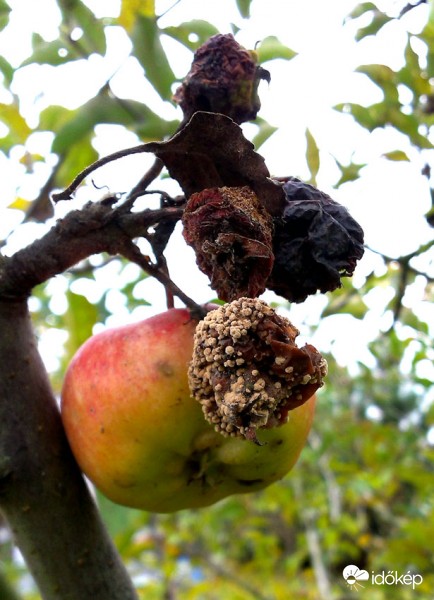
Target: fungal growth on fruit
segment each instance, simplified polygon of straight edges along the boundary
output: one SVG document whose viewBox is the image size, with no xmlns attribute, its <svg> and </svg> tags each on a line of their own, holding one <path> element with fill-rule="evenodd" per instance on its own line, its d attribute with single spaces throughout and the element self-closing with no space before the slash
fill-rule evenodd
<svg viewBox="0 0 434 600">
<path fill-rule="evenodd" d="M 202 271 L 209 276 L 212 288 L 217 291 L 219 298 L 228 301 L 244 296 L 255 297 L 263 293 L 273 265 L 272 236 L 273 226 L 271 217 L 261 204 L 256 195 L 248 186 L 205 189 L 201 192 L 193 194 L 189 199 L 182 218 L 184 239 L 195 249 L 197 264 Z"/>
<path fill-rule="evenodd" d="M 269 305 L 259 299 L 241 298 L 208 313 L 198 325 L 195 334 L 193 356 L 189 369 L 189 384 L 193 397 L 200 402 L 206 419 L 224 436 L 243 437 L 257 442 L 257 429 L 279 426 L 287 421 L 289 411 L 305 403 L 323 383 L 327 370 L 326 361 L 311 344 L 298 349 L 294 341 L 299 333 L 289 320 L 278 315 Z"/>
</svg>

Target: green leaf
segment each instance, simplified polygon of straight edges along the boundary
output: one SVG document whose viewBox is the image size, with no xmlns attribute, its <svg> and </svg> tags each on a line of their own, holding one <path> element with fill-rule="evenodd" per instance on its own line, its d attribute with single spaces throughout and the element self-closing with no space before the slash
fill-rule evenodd
<svg viewBox="0 0 434 600">
<path fill-rule="evenodd" d="M 250 18 L 250 11 L 251 1 L 253 0 L 236 0 L 236 3 L 238 10 L 243 18 Z"/>
<path fill-rule="evenodd" d="M 358 104 L 350 103 L 339 104 L 334 107 L 337 111 L 350 113 L 358 123 L 370 132 L 379 127 L 383 127 L 390 125 L 408 137 L 412 144 L 419 148 L 426 149 L 431 149 L 434 147 L 426 135 L 421 134 L 419 130 L 420 126 L 420 120 L 413 114 L 405 114 L 402 110 L 401 103 L 391 103 L 387 101 L 383 101 L 366 107 Z"/>
<path fill-rule="evenodd" d="M 399 82 L 407 86 L 412 92 L 416 100 L 421 96 L 431 94 L 431 86 L 427 77 L 425 70 L 420 67 L 419 56 L 412 48 L 410 35 L 405 50 L 405 63 L 402 69 L 397 74 Z"/>
<path fill-rule="evenodd" d="M 403 307 L 401 311 L 400 318 L 401 316 L 401 322 L 413 328 L 416 332 L 420 332 L 428 336 L 429 334 L 429 325 L 426 321 L 422 321 L 414 312 L 414 311 L 407 308 Z"/>
<path fill-rule="evenodd" d="M 68 22 L 71 29 L 76 26 L 80 27 L 83 31 L 83 35 L 80 39 L 80 47 L 85 50 L 88 54 L 95 52 L 103 55 L 106 51 L 106 42 L 104 21 L 96 18 L 94 14 L 86 5 L 81 2 L 75 1 L 74 10 L 70 13 L 73 20 Z"/>
<path fill-rule="evenodd" d="M 7 3 L 5 0 L 0 0 L 0 31 L 1 31 L 8 25 L 11 8 Z"/>
<path fill-rule="evenodd" d="M 94 99 L 76 111 L 71 111 L 73 117 L 66 122 L 58 131 L 52 143 L 52 151 L 59 155 L 65 155 L 70 151 L 73 145 L 79 143 L 85 138 L 87 139 L 90 133 L 93 132 L 94 126 L 100 121 L 96 119 L 92 106 L 96 103 Z"/>
<path fill-rule="evenodd" d="M 320 160 L 319 149 L 315 139 L 311 133 L 309 129 L 306 129 L 306 159 L 307 163 L 311 176 L 311 177 L 308 183 L 315 185 L 316 183 L 316 177 L 318 173 L 320 164 Z"/>
<path fill-rule="evenodd" d="M 418 118 L 415 114 L 404 114 L 401 110 L 390 110 L 388 122 L 401 132 L 408 136 L 409 140 L 417 147 L 423 149 L 432 149 L 434 146 L 428 138 L 427 136 L 420 133 L 420 122 Z"/>
<path fill-rule="evenodd" d="M 362 28 L 360 28 L 356 34 L 355 39 L 359 41 L 369 36 L 377 34 L 383 26 L 390 22 L 392 19 L 385 14 L 379 11 L 375 11 L 374 18 L 370 24 Z"/>
<path fill-rule="evenodd" d="M 296 52 L 285 45 L 275 36 L 269 36 L 264 38 L 256 49 L 259 64 L 272 60 L 280 58 L 280 59 L 289 60 L 293 59 L 297 54 Z"/>
<path fill-rule="evenodd" d="M 270 124 L 265 120 L 260 117 L 257 117 L 254 124 L 258 126 L 258 131 L 255 135 L 252 141 L 254 145 L 256 150 L 262 145 L 276 132 L 278 128 Z"/>
<path fill-rule="evenodd" d="M 92 11 L 79 0 L 60 0 L 60 6 L 63 17 L 63 34 L 55 41 L 46 42 L 39 34 L 34 33 L 32 39 L 33 54 L 24 61 L 21 66 L 36 63 L 56 66 L 87 57 L 93 53 L 105 54 L 106 48 L 105 28 L 103 20 L 97 19 Z M 75 50 L 75 43 L 69 37 L 72 31 L 78 27 L 84 32 L 78 42 L 80 51 Z"/>
<path fill-rule="evenodd" d="M 140 514 L 137 510 L 128 508 L 112 502 L 97 490 L 96 493 L 98 508 L 105 523 L 112 537 L 115 537 L 125 532 L 128 527 L 133 528 L 135 532 L 138 529 L 137 518 Z"/>
<path fill-rule="evenodd" d="M 42 131 L 59 131 L 64 124 L 67 123 L 71 116 L 75 114 L 75 111 L 72 111 L 62 106 L 54 105 L 49 106 L 40 113 L 38 129 Z"/>
<path fill-rule="evenodd" d="M 64 154 L 72 144 L 79 142 L 82 137 L 91 133 L 96 125 L 102 123 L 110 123 L 123 125 L 134 131 L 144 140 L 159 140 L 174 131 L 178 121 L 166 121 L 157 115 L 145 105 L 139 102 L 131 100 L 123 100 L 111 97 L 103 91 L 76 111 L 70 111 L 71 117 L 59 130 L 53 143 L 52 150 L 58 154 Z"/>
<path fill-rule="evenodd" d="M 337 188 L 343 184 L 347 182 L 353 181 L 357 180 L 360 176 L 360 172 L 362 168 L 366 166 L 366 164 L 357 164 L 352 162 L 348 165 L 344 165 L 335 158 L 334 159 L 341 172 L 341 176 L 337 183 L 336 183 L 334 187 Z"/>
<path fill-rule="evenodd" d="M 427 58 L 426 75 L 428 80 L 434 76 L 434 46 L 432 42 L 434 38 L 434 20 L 430 20 L 425 26 L 421 33 L 416 37 L 425 43 L 427 47 Z"/>
<path fill-rule="evenodd" d="M 134 26 L 131 38 L 135 55 L 144 69 L 146 77 L 160 95 L 163 100 L 170 100 L 172 96 L 171 87 L 176 78 L 171 68 L 160 40 L 161 31 L 158 27 L 156 20 L 139 15 Z"/>
<path fill-rule="evenodd" d="M 0 148 L 7 152 L 12 146 L 19 144 L 24 144 L 29 136 L 32 132 L 32 130 L 28 125 L 26 121 L 19 111 L 18 106 L 14 103 L 10 104 L 0 103 L 0 121 L 4 123 L 9 129 L 9 133 L 4 137 L 0 139 Z"/>
<path fill-rule="evenodd" d="M 3 74 L 4 80 L 8 87 L 9 87 L 12 81 L 15 71 L 15 70 L 12 66 L 4 57 L 0 56 L 0 72 Z"/>
<path fill-rule="evenodd" d="M 95 306 L 88 301 L 84 296 L 75 293 L 68 289 L 66 293 L 68 304 L 68 309 L 65 315 L 65 323 L 68 329 L 69 336 L 65 347 L 68 358 L 71 358 L 82 344 L 92 335 L 93 327 L 97 321 L 98 317 L 98 312 Z"/>
<path fill-rule="evenodd" d="M 396 73 L 388 66 L 380 64 L 371 64 L 367 65 L 360 65 L 355 71 L 359 73 L 364 74 L 375 84 L 382 89 L 386 100 L 390 103 L 393 102 L 398 102 L 399 96 L 397 88 L 397 82 L 398 84 Z"/>
<path fill-rule="evenodd" d="M 104 54 L 106 50 L 105 27 L 105 20 L 96 18 L 95 14 L 80 0 L 58 0 L 58 4 L 62 14 L 62 38 L 70 42 L 70 48 L 75 58 L 82 58 L 96 52 L 100 54 Z M 79 39 L 78 44 L 79 50 L 75 51 L 75 41 L 68 38 L 75 28 L 79 28 L 83 31 L 83 35 Z"/>
<path fill-rule="evenodd" d="M 68 185 L 76 175 L 82 171 L 86 167 L 97 159 L 98 155 L 91 143 L 91 135 L 90 133 L 83 135 L 66 149 L 63 154 L 60 154 L 60 160 L 59 167 L 56 172 L 55 179 L 55 183 L 56 187 L 64 187 Z"/>
<path fill-rule="evenodd" d="M 370 2 L 365 2 L 356 6 L 353 10 L 348 16 L 349 19 L 354 19 L 358 18 L 367 12 L 374 11 L 378 11 L 377 7 L 374 3 Z"/>
<path fill-rule="evenodd" d="M 385 158 L 392 161 L 410 161 L 409 157 L 408 156 L 404 151 L 400 150 L 393 150 L 395 151 L 390 151 L 383 154 L 381 155 Z"/>
<path fill-rule="evenodd" d="M 181 23 L 180 25 L 168 27 L 162 30 L 162 33 L 169 36 L 178 41 L 188 48 L 194 50 L 201 45 L 212 36 L 218 33 L 218 29 L 213 25 L 206 21 L 202 20 L 192 20 L 192 21 Z"/>
<path fill-rule="evenodd" d="M 64 41 L 60 39 L 54 41 L 46 42 L 39 34 L 34 33 L 32 37 L 32 45 L 33 51 L 32 55 L 21 63 L 20 68 L 32 64 L 46 64 L 56 66 L 75 60 L 82 57 L 71 54 Z"/>
<path fill-rule="evenodd" d="M 367 107 L 354 103 L 341 103 L 334 106 L 334 109 L 340 112 L 345 113 L 351 114 L 358 123 L 363 127 L 371 131 L 372 131 L 379 126 L 377 115 L 373 113 L 373 107 Z"/>
<path fill-rule="evenodd" d="M 349 314 L 358 319 L 363 319 L 366 314 L 368 309 L 360 293 L 354 288 L 349 280 L 344 280 L 341 288 L 336 290 L 327 296 L 331 299 L 323 311 L 321 317 L 322 318 L 337 314 Z"/>
</svg>

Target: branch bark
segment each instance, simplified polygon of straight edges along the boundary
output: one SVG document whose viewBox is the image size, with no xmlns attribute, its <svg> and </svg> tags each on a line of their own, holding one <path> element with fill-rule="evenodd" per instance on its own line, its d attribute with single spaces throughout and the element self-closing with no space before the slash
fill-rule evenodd
<svg viewBox="0 0 434 600">
<path fill-rule="evenodd" d="M 93 254 L 103 252 L 126 255 L 134 246 L 132 238 L 146 236 L 149 226 L 178 220 L 182 214 L 182 207 L 170 207 L 133 213 L 129 204 L 112 207 L 118 198 L 112 197 L 97 203 L 90 203 L 80 210 L 72 211 L 41 238 L 10 257 L 0 257 L 0 507 L 44 599 L 49 600 L 135 600 L 137 596 L 132 583 L 103 524 L 89 491 L 69 448 L 63 429 L 57 404 L 36 345 L 27 306 L 27 298 L 35 286 L 64 271 Z"/>
<path fill-rule="evenodd" d="M 96 600 L 133 600 L 137 597 L 131 581 L 103 524 L 89 491 L 70 451 L 64 434 L 59 412 L 47 375 L 37 350 L 26 302 L 0 300 L 0 330 L 2 334 L 0 344 L 0 507 L 10 526 L 16 541 L 39 587 L 42 597 L 46 600 L 82 600 L 87 597 Z"/>
<path fill-rule="evenodd" d="M 163 220 L 178 220 L 182 214 L 182 208 L 174 207 L 166 207 L 159 210 L 148 210 L 138 213 L 124 212 L 120 209 L 113 209 L 111 205 L 116 199 L 112 198 L 96 203 L 89 203 L 83 209 L 70 212 L 62 219 L 44 236 L 10 257 L 0 257 L 0 298 L 26 298 L 35 286 L 46 281 L 50 278 L 65 271 L 82 260 L 94 254 L 105 252 L 112 254 L 121 254 L 127 240 L 143 235 L 149 227 Z"/>
</svg>

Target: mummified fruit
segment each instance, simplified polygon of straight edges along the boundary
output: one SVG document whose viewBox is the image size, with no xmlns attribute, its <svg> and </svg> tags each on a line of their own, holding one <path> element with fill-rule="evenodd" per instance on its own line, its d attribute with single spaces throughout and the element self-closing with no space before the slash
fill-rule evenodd
<svg viewBox="0 0 434 600">
<path fill-rule="evenodd" d="M 359 259 L 363 256 L 364 250 L 363 242 L 364 238 L 363 230 L 343 206 L 334 201 L 331 197 L 314 187 L 295 178 L 289 178 L 283 186 L 287 203 L 283 206 L 282 215 L 274 219 L 274 232 L 273 241 L 274 263 L 273 269 L 266 286 L 291 302 L 303 302 L 308 295 L 314 294 L 318 291 L 323 292 L 332 291 L 341 286 L 341 277 L 352 275 Z"/>
<path fill-rule="evenodd" d="M 237 43 L 232 34 L 217 34 L 208 39 L 196 52 L 190 71 L 182 84 L 175 93 L 174 100 L 182 107 L 184 114 L 184 121 L 188 121 L 193 114 L 198 111 L 216 112 L 229 116 L 238 124 L 255 118 L 260 107 L 260 103 L 257 91 L 260 79 L 270 80 L 269 72 L 257 65 L 251 53 Z"/>
<path fill-rule="evenodd" d="M 197 327 L 192 361 L 189 370 L 189 381 L 193 396 L 201 403 L 206 419 L 223 435 L 245 437 L 256 441 L 258 429 L 273 427 L 286 422 L 290 411 L 306 402 L 322 384 L 327 370 L 327 363 L 311 344 L 299 349 L 294 343 L 299 331 L 285 318 L 280 316 L 269 306 L 259 299 L 242 298 L 209 312 Z"/>
<path fill-rule="evenodd" d="M 207 506 L 229 495 L 259 490 L 282 478 L 294 465 L 304 444 L 312 422 L 315 403 L 314 396 L 301 406 L 291 411 L 288 422 L 280 427 L 261 431 L 262 447 L 240 438 L 223 437 L 205 420 L 199 403 L 191 397 L 187 377 L 188 366 L 192 354 L 194 332 L 197 324 L 186 309 L 173 309 L 142 322 L 103 332 L 90 338 L 73 358 L 67 372 L 62 393 L 62 420 L 73 452 L 84 473 L 112 501 L 136 508 L 158 512 L 170 512 L 182 509 Z"/>
<path fill-rule="evenodd" d="M 272 218 L 263 207 L 254 193 L 248 186 L 205 189 L 201 192 L 192 194 L 187 203 L 182 220 L 184 228 L 184 238 L 195 250 L 197 263 L 200 269 L 209 276 L 212 287 L 222 300 L 229 301 L 244 296 L 256 297 L 264 292 L 266 282 L 273 265 L 272 236 Z"/>
</svg>

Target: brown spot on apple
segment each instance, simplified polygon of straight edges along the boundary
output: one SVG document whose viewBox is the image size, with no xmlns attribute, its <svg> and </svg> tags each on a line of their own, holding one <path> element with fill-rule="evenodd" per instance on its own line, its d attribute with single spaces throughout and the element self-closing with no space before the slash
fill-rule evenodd
<svg viewBox="0 0 434 600">
<path fill-rule="evenodd" d="M 155 368 L 158 373 L 165 377 L 171 377 L 173 376 L 175 372 L 173 366 L 167 361 L 162 360 L 155 363 Z"/>
</svg>

